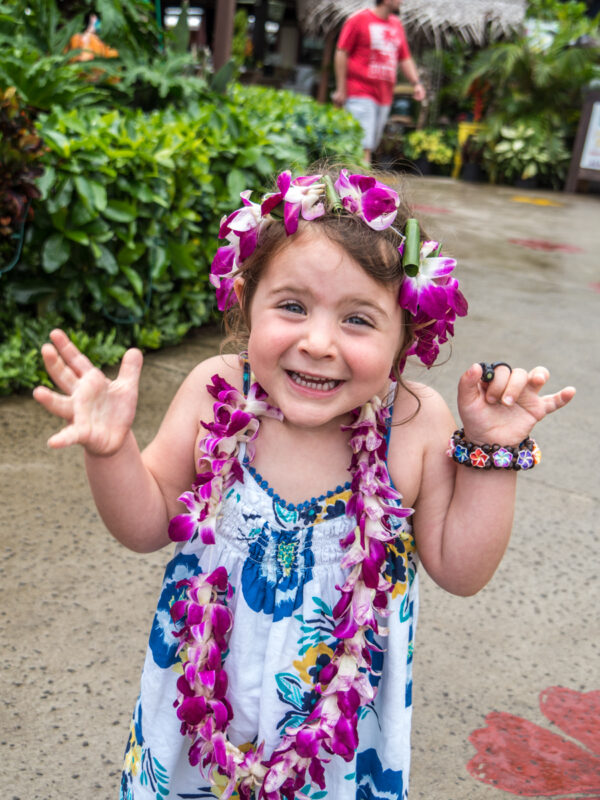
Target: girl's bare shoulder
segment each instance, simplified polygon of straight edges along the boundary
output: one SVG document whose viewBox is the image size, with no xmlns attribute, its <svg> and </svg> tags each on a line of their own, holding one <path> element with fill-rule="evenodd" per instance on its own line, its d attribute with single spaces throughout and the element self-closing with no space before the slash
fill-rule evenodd
<svg viewBox="0 0 600 800">
<path fill-rule="evenodd" d="M 403 385 L 399 386 L 394 404 L 393 419 L 393 424 L 399 424 L 404 425 L 414 430 L 427 430 L 434 433 L 441 429 L 445 431 L 452 420 L 452 416 L 448 406 L 441 394 L 431 387 L 415 381 L 405 381 Z"/>
<path fill-rule="evenodd" d="M 220 354 L 211 357 L 199 363 L 189 374 L 186 380 L 195 385 L 207 385 L 211 382 L 213 375 L 218 375 L 236 388 L 241 389 L 243 384 L 243 362 L 240 356 L 235 354 Z"/>
<path fill-rule="evenodd" d="M 186 419 L 197 428 L 201 421 L 211 420 L 214 401 L 207 388 L 212 381 L 213 376 L 217 375 L 239 390 L 243 388 L 243 365 L 238 355 L 216 355 L 205 360 L 196 365 L 182 382 L 170 406 L 166 419 L 173 417 Z"/>
</svg>

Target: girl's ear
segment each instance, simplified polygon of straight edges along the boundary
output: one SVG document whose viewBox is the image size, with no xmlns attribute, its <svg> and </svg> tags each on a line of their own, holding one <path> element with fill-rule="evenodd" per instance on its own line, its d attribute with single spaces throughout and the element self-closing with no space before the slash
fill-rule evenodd
<svg viewBox="0 0 600 800">
<path fill-rule="evenodd" d="M 242 309 L 242 299 L 244 284 L 244 279 L 242 276 L 238 276 L 234 279 L 233 286 L 234 292 L 236 296 L 239 305 Z"/>
</svg>

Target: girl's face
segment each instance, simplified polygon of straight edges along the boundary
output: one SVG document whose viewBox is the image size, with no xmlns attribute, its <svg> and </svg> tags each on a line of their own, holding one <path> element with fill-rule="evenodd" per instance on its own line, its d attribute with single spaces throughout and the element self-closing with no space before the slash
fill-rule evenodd
<svg viewBox="0 0 600 800">
<path fill-rule="evenodd" d="M 385 286 L 376 282 L 342 249 L 321 233 L 312 231 L 304 234 L 275 255 L 261 276 L 250 305 L 249 361 L 256 378 L 283 413 L 287 424 L 302 428 L 321 428 L 346 423 L 348 413 L 375 395 L 385 396 L 389 388 L 389 377 L 393 362 L 402 345 L 403 334 L 402 313 L 397 301 L 398 285 Z M 242 279 L 238 279 L 236 290 L 240 296 Z"/>
</svg>

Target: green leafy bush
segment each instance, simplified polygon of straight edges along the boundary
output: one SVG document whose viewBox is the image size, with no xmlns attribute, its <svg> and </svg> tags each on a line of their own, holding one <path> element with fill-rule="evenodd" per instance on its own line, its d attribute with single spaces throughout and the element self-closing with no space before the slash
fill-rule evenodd
<svg viewBox="0 0 600 800">
<path fill-rule="evenodd" d="M 557 187 L 561 185 L 566 176 L 570 155 L 565 145 L 564 129 L 551 127 L 541 119 L 522 120 L 511 126 L 503 125 L 497 131 L 490 127 L 484 130 L 482 137 L 486 146 L 483 153 L 483 162 L 492 181 L 512 183 L 518 180 L 541 179 Z"/>
<path fill-rule="evenodd" d="M 272 177 L 284 168 L 304 169 L 310 161 L 325 155 L 360 161 L 360 129 L 347 113 L 319 105 L 307 97 L 256 87 L 234 86 L 229 97 L 206 93 L 185 112 L 171 109 L 146 114 L 138 110 L 115 110 L 100 114 L 97 109 L 58 110 L 40 116 L 37 128 L 48 150 L 43 159 L 45 170 L 38 182 L 41 198 L 36 204 L 36 223 L 28 228 L 21 262 L 0 280 L 0 332 L 12 351 L 23 351 L 23 363 L 30 365 L 29 344 L 43 329 L 35 326 L 28 338 L 12 326 L 15 318 L 32 320 L 49 317 L 74 330 L 84 328 L 93 337 L 110 333 L 112 343 L 120 348 L 134 344 L 146 349 L 179 342 L 188 330 L 208 320 L 213 312 L 213 291 L 208 282 L 210 264 L 216 248 L 220 217 L 240 205 L 239 192 L 248 187 L 260 192 L 270 186 Z M 19 380 L 11 360 L 0 362 L 0 387 L 5 379 L 13 389 Z M 21 386 L 31 386 L 31 366 L 27 366 Z M 12 364 L 9 377 L 3 376 L 3 364 Z"/>
</svg>

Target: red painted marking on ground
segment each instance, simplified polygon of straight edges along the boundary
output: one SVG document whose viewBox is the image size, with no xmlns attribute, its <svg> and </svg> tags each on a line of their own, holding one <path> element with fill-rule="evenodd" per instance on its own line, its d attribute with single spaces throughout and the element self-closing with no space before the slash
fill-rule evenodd
<svg viewBox="0 0 600 800">
<path fill-rule="evenodd" d="M 551 252 L 580 253 L 585 252 L 583 249 L 577 246 L 561 243 L 553 243 L 546 240 L 511 238 L 507 240 L 513 244 L 519 245 L 530 249 Z"/>
<path fill-rule="evenodd" d="M 555 798 L 561 793 L 582 795 L 588 800 L 600 800 L 600 758 L 594 754 L 600 751 L 600 691 L 582 693 L 558 687 L 551 687 L 540 694 L 540 707 L 547 718 L 556 724 L 566 733 L 590 748 L 592 752 L 534 723 L 506 712 L 492 712 L 485 717 L 487 727 L 475 731 L 468 737 L 478 752 L 466 766 L 473 778 L 502 790 L 523 796 L 541 796 Z"/>
<path fill-rule="evenodd" d="M 600 691 L 593 691 L 586 693 L 582 693 L 562 687 L 552 687 L 540 693 L 540 709 L 544 715 L 570 737 L 578 740 L 593 752 L 600 755 Z"/>
<path fill-rule="evenodd" d="M 425 213 L 430 213 L 434 214 L 441 213 L 452 213 L 452 210 L 447 208 L 442 207 L 438 207 L 427 205 L 420 205 L 418 204 L 413 206 L 413 210 Z"/>
<path fill-rule="evenodd" d="M 600 292 L 600 282 L 594 282 L 589 284 L 589 287 L 593 290 L 597 292 Z"/>
</svg>

